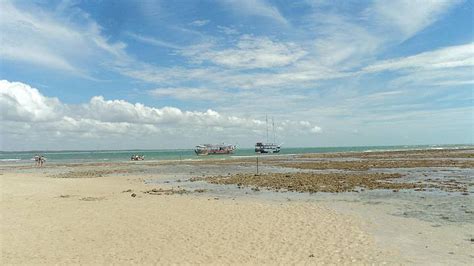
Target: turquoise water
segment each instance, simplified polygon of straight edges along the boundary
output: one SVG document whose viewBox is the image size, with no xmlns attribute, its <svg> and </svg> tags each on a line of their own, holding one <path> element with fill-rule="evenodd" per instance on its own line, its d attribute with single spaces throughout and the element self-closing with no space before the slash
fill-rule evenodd
<svg viewBox="0 0 474 266">
<path fill-rule="evenodd" d="M 171 160 L 188 159 L 229 158 L 234 158 L 240 156 L 255 156 L 254 148 L 240 148 L 232 155 L 226 155 L 196 156 L 192 149 L 162 150 L 130 150 L 102 151 L 98 150 L 84 151 L 32 151 L 10 152 L 0 152 L 0 163 L 12 163 L 31 162 L 35 154 L 40 154 L 46 157 L 48 162 L 93 162 L 116 161 L 129 161 L 132 154 L 140 154 L 145 155 L 145 160 Z M 345 147 L 312 147 L 300 148 L 282 147 L 280 154 L 326 153 L 329 152 L 346 152 L 369 151 L 399 150 L 422 149 L 431 149 L 474 148 L 474 145 L 420 145 L 416 146 L 367 146 Z"/>
</svg>

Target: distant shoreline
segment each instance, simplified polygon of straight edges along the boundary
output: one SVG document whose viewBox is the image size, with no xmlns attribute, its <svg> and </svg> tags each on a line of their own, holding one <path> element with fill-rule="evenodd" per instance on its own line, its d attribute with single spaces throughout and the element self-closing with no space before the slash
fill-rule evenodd
<svg viewBox="0 0 474 266">
<path fill-rule="evenodd" d="M 453 144 L 422 144 L 382 145 L 367 145 L 345 146 L 291 146 L 283 147 L 287 149 L 312 149 L 316 148 L 321 149 L 334 149 L 345 148 L 349 149 L 352 148 L 356 149 L 363 148 L 367 148 L 374 147 L 372 148 L 388 147 L 406 147 L 408 150 L 412 147 L 474 147 L 474 143 L 457 143 Z M 0 150 L 0 153 L 4 153 L 35 152 L 127 152 L 142 151 L 146 152 L 153 151 L 190 151 L 195 149 L 192 147 L 190 148 L 168 148 L 144 149 L 140 148 L 134 149 L 86 149 L 82 150 L 78 149 L 62 149 L 56 150 L 57 149 L 36 150 Z M 253 149 L 253 147 L 237 147 L 240 149 Z"/>
</svg>

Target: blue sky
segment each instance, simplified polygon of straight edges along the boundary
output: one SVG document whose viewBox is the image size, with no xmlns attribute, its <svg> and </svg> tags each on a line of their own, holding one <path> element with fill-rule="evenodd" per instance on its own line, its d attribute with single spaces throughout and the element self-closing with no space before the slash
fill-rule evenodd
<svg viewBox="0 0 474 266">
<path fill-rule="evenodd" d="M 473 1 L 323 1 L 272 1 L 268 0 L 178 1 L 145 0 L 139 1 L 12 1 L 2 0 L 0 14 L 0 101 L 2 108 L 0 150 L 42 149 L 185 148 L 204 142 L 232 142 L 248 148 L 265 137 L 265 114 L 275 118 L 277 138 L 287 146 L 332 146 L 473 143 L 473 108 L 474 64 Z"/>
</svg>

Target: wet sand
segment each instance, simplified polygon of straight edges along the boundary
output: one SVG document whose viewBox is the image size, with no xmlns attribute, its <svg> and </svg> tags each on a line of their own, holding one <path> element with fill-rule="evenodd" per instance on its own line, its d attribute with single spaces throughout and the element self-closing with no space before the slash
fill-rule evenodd
<svg viewBox="0 0 474 266">
<path fill-rule="evenodd" d="M 181 162 L 132 162 L 89 164 L 54 164 L 49 162 L 44 168 L 36 168 L 29 165 L 0 165 L 1 198 L 2 262 L 6 264 L 56 264 L 89 263 L 126 264 L 133 263 L 184 264 L 210 263 L 215 264 L 346 264 L 350 263 L 363 264 L 468 264 L 473 261 L 474 219 L 472 150 L 434 151 L 368 153 L 321 154 L 298 156 L 260 157 L 259 176 L 255 172 L 254 158 Z M 390 161 L 394 164 L 407 158 L 429 162 L 456 161 L 455 165 L 404 164 L 400 167 L 379 168 L 374 162 Z M 341 167 L 341 162 L 350 162 L 354 160 L 370 166 L 363 170 Z M 321 162 L 332 164 L 329 168 L 300 168 L 291 166 Z"/>
</svg>

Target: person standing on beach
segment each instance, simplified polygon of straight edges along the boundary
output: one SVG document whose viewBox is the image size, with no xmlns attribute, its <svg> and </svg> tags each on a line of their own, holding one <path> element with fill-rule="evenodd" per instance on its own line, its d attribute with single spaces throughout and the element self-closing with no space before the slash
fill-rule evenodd
<svg viewBox="0 0 474 266">
<path fill-rule="evenodd" d="M 35 163 L 35 167 L 38 167 L 39 165 L 40 157 L 37 153 L 34 157 Z"/>
</svg>

